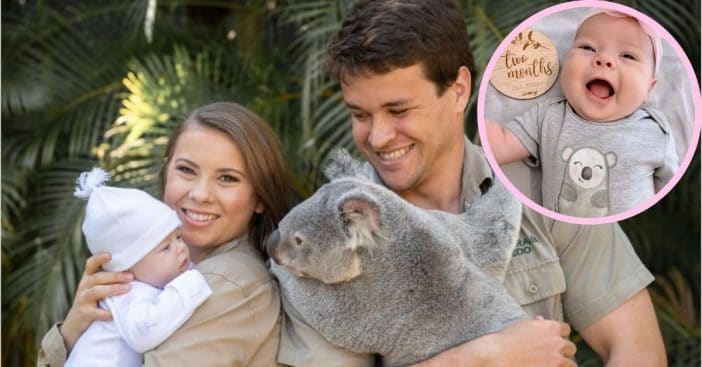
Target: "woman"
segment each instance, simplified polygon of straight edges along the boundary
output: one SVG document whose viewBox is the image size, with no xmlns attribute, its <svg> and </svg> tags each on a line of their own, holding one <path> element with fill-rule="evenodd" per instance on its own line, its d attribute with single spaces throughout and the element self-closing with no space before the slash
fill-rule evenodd
<svg viewBox="0 0 702 367">
<path fill-rule="evenodd" d="M 281 311 L 277 284 L 269 275 L 262 256 L 266 238 L 290 207 L 290 191 L 280 145 L 272 130 L 257 116 L 240 105 L 232 103 L 214 103 L 195 110 L 174 132 L 166 148 L 164 164 L 160 175 L 164 202 L 177 211 L 182 224 L 182 236 L 190 249 L 191 259 L 212 288 L 213 294 L 178 331 L 157 348 L 144 354 L 144 366 L 202 365 L 207 366 L 274 366 L 277 352 Z M 109 260 L 109 253 L 89 257 L 73 304 L 63 324 L 50 330 L 43 339 L 38 366 L 63 366 L 67 353 L 92 320 L 109 318 L 107 311 L 97 308 L 97 301 L 108 296 L 126 293 L 131 274 L 101 272 L 98 268 Z"/>
</svg>

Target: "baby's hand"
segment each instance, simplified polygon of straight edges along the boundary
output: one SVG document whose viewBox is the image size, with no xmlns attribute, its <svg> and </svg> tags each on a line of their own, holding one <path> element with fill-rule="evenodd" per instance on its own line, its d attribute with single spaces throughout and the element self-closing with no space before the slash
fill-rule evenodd
<svg viewBox="0 0 702 367">
<path fill-rule="evenodd" d="M 500 124 L 490 120 L 485 120 L 485 126 L 486 134 L 488 138 L 488 142 L 489 148 L 495 159 L 498 164 L 510 163 L 524 159 L 530 156 L 529 152 L 511 131 L 502 127 Z"/>
</svg>

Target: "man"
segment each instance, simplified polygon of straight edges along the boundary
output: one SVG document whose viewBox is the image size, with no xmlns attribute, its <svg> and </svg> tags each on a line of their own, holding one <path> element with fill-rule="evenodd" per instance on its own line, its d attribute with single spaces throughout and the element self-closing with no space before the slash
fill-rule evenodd
<svg viewBox="0 0 702 367">
<path fill-rule="evenodd" d="M 325 68 L 340 81 L 344 100 L 352 115 L 352 127 L 355 143 L 373 168 L 378 181 L 419 207 L 458 213 L 492 184 L 494 178 L 481 150 L 464 137 L 464 112 L 472 92 L 474 68 L 462 13 L 456 4 L 451 0 L 360 1 L 350 13 L 327 49 Z M 651 302 L 645 287 L 652 280 L 619 227 L 615 225 L 587 227 L 555 222 L 539 215 L 525 207 L 521 228 L 519 248 L 512 260 L 505 283 L 510 293 L 534 319 L 516 323 L 497 333 L 483 336 L 446 351 L 421 364 L 427 366 L 572 366 L 575 347 L 568 339 L 570 327 L 564 320 L 574 327 L 609 366 L 665 366 L 664 348 Z M 297 366 L 371 366 L 374 362 L 373 356 L 361 355 L 336 348 L 311 329 L 283 298 L 287 319 L 283 327 L 278 362 Z"/>
</svg>

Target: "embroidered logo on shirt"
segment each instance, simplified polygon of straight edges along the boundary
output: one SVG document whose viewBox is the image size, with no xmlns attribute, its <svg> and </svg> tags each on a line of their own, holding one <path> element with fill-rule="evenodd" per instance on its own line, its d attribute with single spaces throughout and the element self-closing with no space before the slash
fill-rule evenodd
<svg viewBox="0 0 702 367">
<path fill-rule="evenodd" d="M 538 241 L 535 236 L 529 234 L 528 236 L 518 239 L 515 249 L 513 251 L 513 257 L 516 257 L 522 255 L 528 254 L 532 252 L 532 245 Z"/>
</svg>

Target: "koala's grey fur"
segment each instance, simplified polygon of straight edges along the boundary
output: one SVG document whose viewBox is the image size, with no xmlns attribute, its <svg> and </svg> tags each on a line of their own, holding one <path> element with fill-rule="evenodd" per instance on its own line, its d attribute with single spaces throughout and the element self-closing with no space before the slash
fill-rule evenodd
<svg viewBox="0 0 702 367">
<path fill-rule="evenodd" d="M 394 366 L 416 363 L 470 339 L 500 330 L 509 324 L 528 317 L 501 284 L 517 238 L 522 207 L 501 184 L 495 183 L 461 215 L 417 208 L 388 189 L 371 182 L 361 173 L 360 166 L 346 154 L 337 154 L 336 163 L 326 172 L 336 178 L 322 187 L 311 197 L 294 208 L 279 224 L 279 229 L 268 242 L 268 251 L 277 264 L 270 265 L 279 279 L 284 296 L 306 321 L 334 345 L 360 353 L 376 353 L 382 355 L 384 364 Z"/>
</svg>

